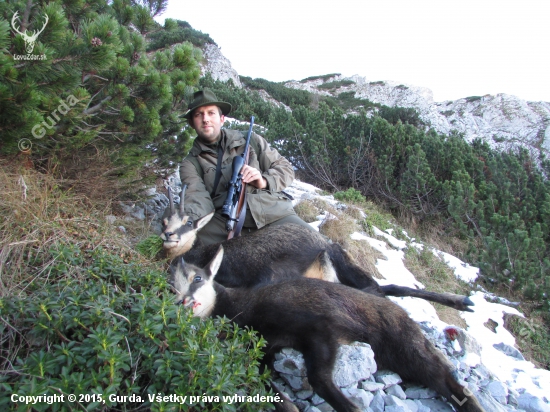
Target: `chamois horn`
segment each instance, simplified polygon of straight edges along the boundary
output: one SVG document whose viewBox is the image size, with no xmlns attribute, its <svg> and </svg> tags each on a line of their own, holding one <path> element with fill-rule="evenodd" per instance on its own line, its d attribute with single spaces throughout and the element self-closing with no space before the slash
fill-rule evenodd
<svg viewBox="0 0 550 412">
<path fill-rule="evenodd" d="M 185 192 L 187 188 L 187 184 L 185 184 L 184 186 L 183 184 L 182 190 L 180 194 L 180 212 L 183 216 L 184 210 L 184 198 Z"/>
<path fill-rule="evenodd" d="M 172 192 L 172 190 L 170 186 L 169 185 L 167 189 L 168 191 L 168 197 L 169 201 L 170 213 L 171 216 L 174 215 L 174 202 Z"/>
</svg>

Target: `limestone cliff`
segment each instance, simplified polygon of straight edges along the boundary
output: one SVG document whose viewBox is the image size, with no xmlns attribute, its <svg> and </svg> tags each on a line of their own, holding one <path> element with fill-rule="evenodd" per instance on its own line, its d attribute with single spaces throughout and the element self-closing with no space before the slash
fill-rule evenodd
<svg viewBox="0 0 550 412">
<path fill-rule="evenodd" d="M 353 92 L 355 97 L 391 107 L 398 106 L 416 109 L 424 122 L 440 134 L 446 135 L 455 131 L 463 134 L 465 139 L 469 141 L 479 138 L 496 148 L 503 149 L 519 146 L 528 148 L 535 155 L 540 151 L 550 155 L 550 102 L 529 102 L 514 96 L 503 94 L 467 97 L 453 101 L 434 102 L 432 91 L 426 88 L 413 86 L 390 81 L 369 81 L 358 75 L 347 77 L 336 74 L 331 76 L 321 76 L 307 80 L 297 81 L 289 81 L 285 85 L 290 88 L 306 90 L 316 94 L 337 96 L 344 92 Z M 203 73 L 210 73 L 214 79 L 225 81 L 232 80 L 237 87 L 243 87 L 238 74 L 217 46 L 208 43 L 203 51 L 206 62 L 202 67 Z M 259 94 L 264 100 L 280 106 L 266 91 Z"/>
<path fill-rule="evenodd" d="M 365 99 L 391 107 L 396 106 L 415 108 L 424 122 L 441 134 L 448 134 L 454 131 L 461 132 L 468 141 L 478 138 L 482 139 L 495 148 L 505 149 L 519 145 L 526 147 L 535 154 L 540 150 L 550 155 L 550 102 L 529 102 L 514 96 L 503 94 L 468 97 L 453 101 L 433 102 L 433 94 L 430 89 L 386 81 L 378 81 L 370 82 L 361 76 L 343 77 L 335 74 L 334 76 L 299 82 L 295 81 L 287 82 L 286 86 L 321 94 L 337 96 L 343 92 L 353 92 L 356 98 Z"/>
</svg>

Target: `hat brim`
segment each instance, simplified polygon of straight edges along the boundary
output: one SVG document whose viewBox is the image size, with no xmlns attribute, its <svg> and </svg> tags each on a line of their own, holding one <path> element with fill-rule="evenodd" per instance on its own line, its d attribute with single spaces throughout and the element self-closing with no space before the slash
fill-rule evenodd
<svg viewBox="0 0 550 412">
<path fill-rule="evenodd" d="M 222 111 L 222 115 L 226 116 L 230 113 L 232 108 L 231 104 L 224 102 L 206 102 L 204 103 L 199 105 L 188 110 L 182 115 L 180 116 L 189 120 L 191 115 L 194 110 L 200 107 L 214 105 L 219 107 Z"/>
</svg>

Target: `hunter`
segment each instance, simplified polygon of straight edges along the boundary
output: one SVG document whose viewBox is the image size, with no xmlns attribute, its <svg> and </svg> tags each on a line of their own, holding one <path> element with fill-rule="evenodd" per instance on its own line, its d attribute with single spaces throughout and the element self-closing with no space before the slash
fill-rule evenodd
<svg viewBox="0 0 550 412">
<path fill-rule="evenodd" d="M 231 178 L 233 158 L 243 153 L 247 134 L 240 131 L 222 129 L 226 117 L 231 111 L 231 104 L 220 101 L 212 91 L 206 88 L 196 92 L 187 112 L 183 116 L 198 134 L 189 153 L 180 164 L 180 176 L 182 183 L 188 185 L 185 195 L 185 212 L 194 221 L 214 211 L 215 215 L 205 227 L 200 230 L 198 236 L 205 245 L 222 242 L 227 239 L 226 218 L 221 215 L 221 209 L 227 195 L 227 184 Z M 263 137 L 254 133 L 251 135 L 249 160 L 242 170 L 242 181 L 247 184 L 247 209 L 241 234 L 245 235 L 269 225 L 296 223 L 314 230 L 311 226 L 298 217 L 294 211 L 291 199 L 282 191 L 294 181 L 294 171 L 290 162 L 269 145 Z"/>
</svg>

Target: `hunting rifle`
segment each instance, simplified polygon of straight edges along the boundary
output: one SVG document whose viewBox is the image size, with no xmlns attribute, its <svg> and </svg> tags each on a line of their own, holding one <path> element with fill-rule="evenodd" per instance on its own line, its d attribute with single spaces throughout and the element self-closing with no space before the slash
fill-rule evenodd
<svg viewBox="0 0 550 412">
<path fill-rule="evenodd" d="M 251 116 L 250 127 L 246 139 L 245 147 L 243 153 L 233 159 L 232 168 L 232 175 L 228 185 L 228 191 L 226 199 L 222 207 L 222 216 L 227 217 L 226 228 L 228 232 L 228 239 L 239 236 L 244 222 L 246 211 L 246 183 L 242 183 L 242 176 L 241 171 L 244 165 L 248 164 L 250 141 L 254 123 L 254 116 Z M 237 223 L 236 228 L 234 223 Z"/>
</svg>

